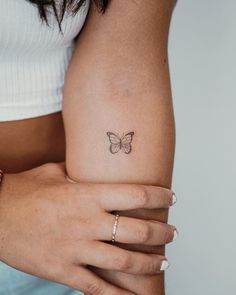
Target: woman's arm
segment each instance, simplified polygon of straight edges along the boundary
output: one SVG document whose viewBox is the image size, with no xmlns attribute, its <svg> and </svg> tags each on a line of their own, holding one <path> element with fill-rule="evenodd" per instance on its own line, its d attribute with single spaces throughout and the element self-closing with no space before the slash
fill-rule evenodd
<svg viewBox="0 0 236 295">
<path fill-rule="evenodd" d="M 116 0 L 111 2 L 107 12 L 101 16 L 92 5 L 84 28 L 78 40 L 67 75 L 65 84 L 63 113 L 66 133 L 66 164 L 68 173 L 71 178 L 80 182 L 152 184 L 170 188 L 172 175 L 175 143 L 175 131 L 167 55 L 167 45 L 169 25 L 175 1 L 151 0 L 147 3 L 141 0 L 131 1 Z M 141 295 L 164 294 L 163 275 L 147 276 L 133 276 L 123 273 L 96 270 L 103 276 L 121 286 L 125 286 Z M 168 210 L 139 210 L 127 212 L 129 216 L 141 216 L 147 219 L 155 219 L 163 222 L 167 221 Z M 165 247 L 152 249 L 163 254 Z M 138 249 L 148 250 L 143 246 Z"/>
</svg>

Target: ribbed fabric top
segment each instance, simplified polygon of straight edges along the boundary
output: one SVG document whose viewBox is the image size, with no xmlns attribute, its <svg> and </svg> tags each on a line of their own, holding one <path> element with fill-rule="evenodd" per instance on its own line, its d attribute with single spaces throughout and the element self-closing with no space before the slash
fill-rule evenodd
<svg viewBox="0 0 236 295">
<path fill-rule="evenodd" d="M 89 6 L 89 0 L 86 1 L 77 14 L 73 16 L 69 13 L 65 14 L 62 24 L 63 36 L 60 32 L 55 17 L 51 11 L 49 11 L 48 18 L 49 26 L 42 22 L 39 16 L 37 7 L 33 5 L 25 0 L 0 0 L 0 121 L 7 121 L 30 118 L 53 113 L 61 110 L 62 95 L 65 73 L 69 63 L 74 47 L 74 39 L 81 29 L 85 21 Z"/>
</svg>

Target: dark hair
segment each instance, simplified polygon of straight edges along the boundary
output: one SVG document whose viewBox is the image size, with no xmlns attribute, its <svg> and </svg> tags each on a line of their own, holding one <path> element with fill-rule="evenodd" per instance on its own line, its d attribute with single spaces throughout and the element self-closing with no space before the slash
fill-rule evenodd
<svg viewBox="0 0 236 295">
<path fill-rule="evenodd" d="M 26 0 L 28 1 L 36 5 L 37 5 L 39 13 L 41 19 L 48 24 L 47 17 L 47 13 L 46 9 L 50 7 L 52 8 L 59 26 L 60 32 L 61 30 L 61 23 L 63 19 L 64 15 L 66 11 L 70 11 L 74 15 L 77 13 L 86 0 L 60 0 L 58 5 L 56 0 Z M 109 0 L 92 0 L 98 9 L 101 13 L 104 13 L 108 5 Z"/>
</svg>

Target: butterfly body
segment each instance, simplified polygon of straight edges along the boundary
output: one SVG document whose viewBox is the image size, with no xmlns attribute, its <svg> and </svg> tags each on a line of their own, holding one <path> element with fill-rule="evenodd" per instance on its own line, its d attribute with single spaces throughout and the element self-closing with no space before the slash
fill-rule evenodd
<svg viewBox="0 0 236 295">
<path fill-rule="evenodd" d="M 134 132 L 130 132 L 126 134 L 121 137 L 118 135 L 112 132 L 107 132 L 107 135 L 109 139 L 110 143 L 110 148 L 109 148 L 111 153 L 114 154 L 120 151 L 120 150 L 127 154 L 128 154 L 131 152 L 132 148 L 131 143 L 133 138 Z"/>
</svg>

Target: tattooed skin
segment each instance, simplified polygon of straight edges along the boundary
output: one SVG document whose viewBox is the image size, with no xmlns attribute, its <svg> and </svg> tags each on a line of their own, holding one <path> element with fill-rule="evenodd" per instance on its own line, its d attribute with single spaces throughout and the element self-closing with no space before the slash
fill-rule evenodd
<svg viewBox="0 0 236 295">
<path fill-rule="evenodd" d="M 132 149 L 132 147 L 131 145 L 134 134 L 134 132 L 130 132 L 126 134 L 121 137 L 118 135 L 112 132 L 108 132 L 106 133 L 108 137 L 110 142 L 110 146 L 109 149 L 112 154 L 114 154 L 120 151 L 120 150 L 127 154 L 131 153 Z"/>
</svg>

